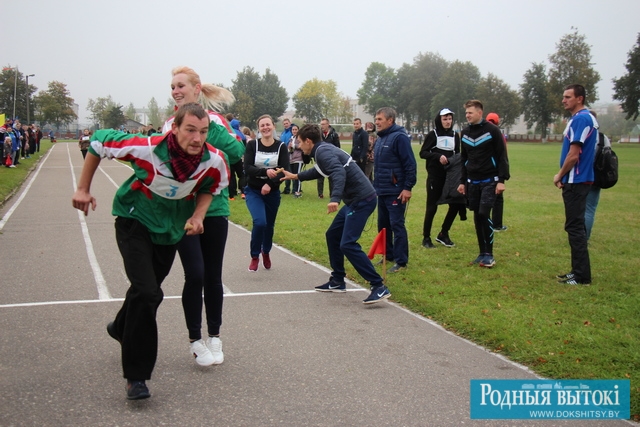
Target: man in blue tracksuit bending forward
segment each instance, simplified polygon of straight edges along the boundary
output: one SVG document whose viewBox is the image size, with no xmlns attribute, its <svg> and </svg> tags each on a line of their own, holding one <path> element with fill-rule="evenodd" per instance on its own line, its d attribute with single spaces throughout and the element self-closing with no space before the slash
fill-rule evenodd
<svg viewBox="0 0 640 427">
<path fill-rule="evenodd" d="M 390 297 L 390 292 L 366 255 L 358 242 L 367 221 L 377 206 L 377 196 L 372 184 L 349 154 L 329 143 L 322 141 L 321 132 L 317 125 L 307 124 L 298 131 L 299 146 L 305 154 L 314 158 L 315 162 L 314 168 L 295 174 L 284 171 L 284 179 L 305 181 L 318 179 L 320 177 L 328 177 L 331 184 L 330 201 L 327 206 L 329 213 L 338 212 L 326 233 L 326 237 L 332 273 L 328 282 L 315 288 L 319 292 L 346 292 L 344 260 L 345 255 L 360 275 L 371 284 L 371 294 L 362 302 L 366 304 L 376 303 Z M 340 201 L 344 201 L 344 206 L 339 209 Z"/>
</svg>

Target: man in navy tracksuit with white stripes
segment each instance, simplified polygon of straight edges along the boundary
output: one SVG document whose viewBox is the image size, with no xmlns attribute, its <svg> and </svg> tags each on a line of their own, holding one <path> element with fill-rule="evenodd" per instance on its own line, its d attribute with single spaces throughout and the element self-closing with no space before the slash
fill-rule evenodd
<svg viewBox="0 0 640 427">
<path fill-rule="evenodd" d="M 389 298 L 390 292 L 366 255 L 358 242 L 368 219 L 375 209 L 377 202 L 376 192 L 371 183 L 362 170 L 346 152 L 328 142 L 323 142 L 320 130 L 316 125 L 307 124 L 298 131 L 299 148 L 307 155 L 314 157 L 315 166 L 296 175 L 284 170 L 284 179 L 305 181 L 328 177 L 331 189 L 330 201 L 327 206 L 328 213 L 338 212 L 326 233 L 326 238 L 332 271 L 330 279 L 327 283 L 314 287 L 319 292 L 346 292 L 344 258 L 348 259 L 357 271 L 371 286 L 371 294 L 363 302 L 368 305 Z M 338 210 L 341 200 L 345 205 Z"/>
<path fill-rule="evenodd" d="M 483 104 L 477 100 L 471 100 L 465 103 L 465 115 L 469 125 L 461 131 L 461 159 L 463 165 L 460 184 L 457 191 L 467 196 L 468 208 L 474 212 L 474 222 L 479 246 L 480 254 L 471 264 L 478 264 L 482 267 L 492 268 L 495 264 L 493 254 L 493 240 L 494 232 L 490 216 L 491 210 L 495 203 L 496 195 L 505 192 L 505 182 L 509 177 L 509 165 L 503 137 L 499 128 L 483 119 Z"/>
</svg>

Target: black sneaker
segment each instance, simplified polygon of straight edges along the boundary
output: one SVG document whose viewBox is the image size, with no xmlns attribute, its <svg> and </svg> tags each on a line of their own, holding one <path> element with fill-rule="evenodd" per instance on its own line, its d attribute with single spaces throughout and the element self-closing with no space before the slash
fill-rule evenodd
<svg viewBox="0 0 640 427">
<path fill-rule="evenodd" d="M 589 286 L 590 284 L 590 282 L 585 282 L 579 281 L 574 277 L 566 280 L 560 281 L 559 282 L 564 284 L 571 285 L 578 285 Z"/>
<path fill-rule="evenodd" d="M 395 263 L 388 271 L 388 273 L 396 273 L 402 270 L 406 269 L 406 265 L 402 265 Z"/>
<path fill-rule="evenodd" d="M 106 328 L 109 335 L 111 337 L 115 340 L 121 343 L 121 339 L 120 338 L 117 334 L 116 328 L 114 322 L 109 322 Z"/>
<path fill-rule="evenodd" d="M 315 287 L 315 290 L 321 292 L 346 292 L 346 286 L 344 282 L 342 283 L 338 283 L 332 280 L 330 280 L 330 281 L 322 285 L 318 286 Z"/>
<path fill-rule="evenodd" d="M 455 246 L 454 242 L 451 241 L 448 235 L 449 234 L 445 234 L 441 233 L 439 233 L 436 239 L 436 242 L 440 243 L 447 247 L 453 247 Z"/>
<path fill-rule="evenodd" d="M 384 285 L 382 285 L 371 289 L 371 294 L 362 302 L 365 304 L 371 304 L 379 302 L 390 297 L 391 295 L 390 290 Z"/>
<path fill-rule="evenodd" d="M 143 381 L 131 380 L 127 380 L 127 388 L 126 386 L 127 394 L 127 400 L 136 400 L 145 399 L 151 397 L 150 393 L 146 385 L 144 379 Z"/>
<path fill-rule="evenodd" d="M 560 282 L 562 282 L 566 280 L 572 279 L 575 277 L 574 273 L 570 272 L 569 273 L 558 275 L 556 275 L 556 278 L 559 279 Z"/>
<path fill-rule="evenodd" d="M 497 226 L 493 228 L 495 232 L 500 232 L 505 231 L 509 228 L 506 226 Z"/>
<path fill-rule="evenodd" d="M 424 238 L 422 242 L 422 245 L 424 248 L 431 249 L 435 248 L 435 246 L 432 242 L 431 238 Z"/>
</svg>

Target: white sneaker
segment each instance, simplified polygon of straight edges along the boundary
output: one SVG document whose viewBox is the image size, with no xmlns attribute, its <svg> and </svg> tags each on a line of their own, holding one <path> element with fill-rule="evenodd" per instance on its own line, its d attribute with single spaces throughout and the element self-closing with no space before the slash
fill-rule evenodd
<svg viewBox="0 0 640 427">
<path fill-rule="evenodd" d="M 222 349 L 222 343 L 219 337 L 209 337 L 206 341 L 206 345 L 212 355 L 213 360 L 213 364 L 222 364 L 224 360 L 224 355 Z"/>
<path fill-rule="evenodd" d="M 215 363 L 214 357 L 209 349 L 205 344 L 202 339 L 190 343 L 190 350 L 194 357 L 197 364 L 201 366 L 209 366 Z"/>
</svg>

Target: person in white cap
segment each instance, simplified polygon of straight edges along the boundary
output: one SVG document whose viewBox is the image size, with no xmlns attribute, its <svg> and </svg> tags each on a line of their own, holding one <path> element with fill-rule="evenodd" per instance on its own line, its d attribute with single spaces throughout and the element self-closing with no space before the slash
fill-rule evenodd
<svg viewBox="0 0 640 427">
<path fill-rule="evenodd" d="M 426 184 L 427 198 L 426 209 L 423 227 L 423 237 L 422 246 L 428 249 L 435 247 L 431 238 L 431 232 L 432 224 L 438 208 L 438 201 L 442 197 L 448 173 L 453 173 L 454 163 L 460 168 L 460 138 L 458 133 L 453 130 L 453 112 L 447 108 L 443 108 L 435 118 L 435 127 L 427 135 L 420 151 L 420 157 L 426 160 L 426 167 L 428 174 Z M 456 246 L 449 236 L 449 231 L 457 214 L 461 214 L 461 218 L 466 219 L 466 210 L 464 197 L 457 193 L 457 182 L 454 189 L 458 199 L 450 199 L 449 208 L 442 225 L 441 230 L 436 238 L 436 242 L 440 243 L 447 247 Z"/>
</svg>

